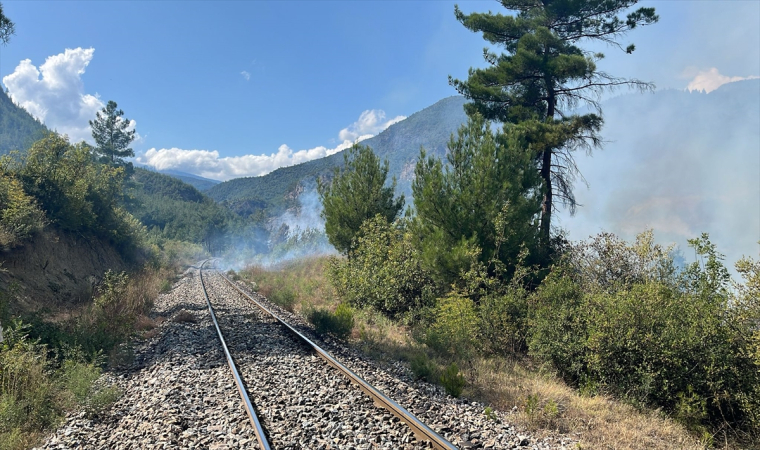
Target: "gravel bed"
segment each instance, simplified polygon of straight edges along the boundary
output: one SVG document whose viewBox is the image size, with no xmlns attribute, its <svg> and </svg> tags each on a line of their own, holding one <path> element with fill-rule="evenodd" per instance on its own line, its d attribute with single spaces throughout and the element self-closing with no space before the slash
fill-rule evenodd
<svg viewBox="0 0 760 450">
<path fill-rule="evenodd" d="M 209 316 L 197 277 L 197 270 L 190 271 L 178 282 L 170 293 L 159 295 L 152 312 L 153 317 L 164 317 L 168 319 L 159 325 L 156 336 L 135 345 L 133 360 L 127 367 L 108 373 L 99 381 L 117 386 L 124 392 L 119 400 L 99 418 L 89 419 L 82 413 L 70 415 L 62 425 L 39 449 L 163 449 L 167 448 L 229 449 L 258 448 L 252 428 L 244 411 Z"/>
<path fill-rule="evenodd" d="M 410 429 L 385 410 L 375 406 L 370 398 L 322 359 L 292 337 L 283 327 L 244 298 L 215 272 L 208 271 L 203 274 L 207 289 L 230 351 L 247 385 L 249 393 L 273 449 L 316 449 L 339 448 L 368 449 L 372 448 L 401 449 L 429 448 L 428 443 L 418 442 Z"/>
<path fill-rule="evenodd" d="M 400 362 L 386 363 L 366 358 L 354 349 L 328 336 L 317 335 L 310 324 L 300 315 L 286 311 L 257 293 L 250 291 L 244 282 L 238 280 L 237 285 L 280 317 L 320 346 L 358 375 L 401 405 L 439 434 L 460 448 L 513 449 L 564 449 L 575 448 L 578 438 L 561 434 L 540 438 L 533 437 L 527 431 L 518 429 L 510 424 L 510 412 L 494 410 L 488 419 L 484 413 L 484 405 L 466 398 L 454 398 L 446 394 L 443 387 L 422 381 L 415 380 L 407 364 Z"/>
</svg>

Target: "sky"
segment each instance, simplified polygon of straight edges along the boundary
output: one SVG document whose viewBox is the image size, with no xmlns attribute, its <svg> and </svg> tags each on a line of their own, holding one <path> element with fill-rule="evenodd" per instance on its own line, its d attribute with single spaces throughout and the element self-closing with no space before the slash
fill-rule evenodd
<svg viewBox="0 0 760 450">
<path fill-rule="evenodd" d="M 0 79 L 12 98 L 53 129 L 68 134 L 72 141 L 92 140 L 87 122 L 109 100 L 116 101 L 139 135 L 132 145 L 138 161 L 159 169 L 176 169 L 219 180 L 261 175 L 282 167 L 335 153 L 448 96 L 456 95 L 447 77 L 466 78 L 469 67 L 484 67 L 482 52 L 488 43 L 456 22 L 453 1 L 233 1 L 229 2 L 61 1 L 4 1 L 3 11 L 17 26 L 9 45 L 0 46 Z M 710 91 L 725 83 L 760 76 L 760 0 L 641 1 L 638 6 L 654 6 L 661 19 L 656 25 L 638 28 L 620 39 L 623 47 L 634 42 L 637 50 L 630 55 L 613 47 L 584 45 L 607 55 L 598 67 L 610 74 L 653 82 L 658 89 L 694 89 Z M 593 204 L 566 222 L 580 238 L 595 230 L 616 227 L 614 221 L 599 220 Z M 605 159 L 595 157 L 582 161 L 581 169 L 595 190 L 614 179 L 605 173 Z M 458 1 L 463 12 L 505 12 L 495 1 Z M 750 230 L 751 240 L 760 240 L 760 230 Z"/>
</svg>

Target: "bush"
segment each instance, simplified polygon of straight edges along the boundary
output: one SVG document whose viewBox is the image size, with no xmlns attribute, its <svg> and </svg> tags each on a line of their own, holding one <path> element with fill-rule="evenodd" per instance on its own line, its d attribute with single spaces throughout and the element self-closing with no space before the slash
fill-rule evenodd
<svg viewBox="0 0 760 450">
<path fill-rule="evenodd" d="M 292 289 L 284 286 L 274 290 L 269 294 L 268 299 L 279 306 L 288 311 L 293 312 L 296 301 L 296 296 Z"/>
<path fill-rule="evenodd" d="M 340 297 L 345 301 L 356 307 L 371 307 L 391 318 L 398 318 L 406 313 L 415 312 L 432 303 L 435 294 L 429 274 L 422 268 L 418 255 L 411 242 L 411 235 L 403 229 L 388 223 L 384 217 L 379 215 L 363 223 L 360 235 L 348 259 L 333 259 L 330 269 L 330 279 Z"/>
<path fill-rule="evenodd" d="M 39 208 L 34 200 L 24 192 L 21 183 L 12 175 L 3 173 L 0 167 L 0 251 L 4 248 L 10 248 L 20 245 L 22 241 L 29 238 L 44 227 L 46 223 L 45 215 Z"/>
<path fill-rule="evenodd" d="M 60 381 L 65 390 L 73 396 L 77 404 L 82 406 L 87 417 L 92 418 L 98 416 L 122 395 L 120 389 L 115 386 L 100 386 L 96 383 L 102 372 L 99 365 L 98 357 L 93 361 L 88 362 L 79 351 L 68 356 L 62 365 L 60 372 Z"/>
<path fill-rule="evenodd" d="M 49 220 L 65 231 L 88 232 L 108 240 L 124 252 L 129 252 L 142 243 L 145 236 L 145 229 L 136 219 L 119 206 L 123 199 L 124 169 L 96 163 L 93 158 L 91 147 L 84 143 L 71 145 L 65 136 L 51 133 L 38 141 L 20 158 L 3 158 L 0 170 L 6 173 L 12 173 L 20 182 L 25 193 L 34 199 Z"/>
<path fill-rule="evenodd" d="M 323 309 L 317 309 L 313 310 L 308 313 L 308 319 L 315 327 L 316 332 L 320 334 L 331 334 L 340 339 L 344 339 L 349 336 L 354 326 L 354 318 L 352 309 L 347 304 L 340 304 L 333 314 L 329 310 Z"/>
<path fill-rule="evenodd" d="M 527 308 L 527 293 L 524 289 L 516 287 L 503 294 L 494 294 L 483 297 L 478 308 L 479 320 L 479 335 L 480 343 L 484 352 L 489 354 L 502 355 L 522 353 L 526 348 L 528 306 Z"/>
<path fill-rule="evenodd" d="M 431 382 L 437 382 L 437 370 L 436 366 L 424 352 L 420 352 L 413 355 L 410 360 L 410 367 L 415 379 Z"/>
<path fill-rule="evenodd" d="M 438 353 L 451 357 L 460 357 L 466 359 L 473 355 L 478 349 L 478 316 L 474 303 L 470 298 L 455 292 L 439 300 L 433 312 L 434 320 L 425 333 L 424 339 L 426 344 Z"/>
<path fill-rule="evenodd" d="M 643 277 L 625 283 L 605 283 L 605 288 L 585 291 L 572 269 L 565 266 L 554 271 L 532 298 L 533 310 L 530 352 L 553 365 L 565 379 L 578 386 L 596 386 L 636 403 L 664 408 L 694 430 L 703 424 L 719 425 L 725 423 L 757 431 L 759 405 L 760 365 L 753 357 L 751 338 L 756 331 L 757 322 L 742 322 L 739 316 L 742 311 L 728 290 L 728 275 L 714 247 L 705 236 L 689 242 L 704 261 L 692 264 L 679 274 L 672 273 L 664 277 Z"/>
<path fill-rule="evenodd" d="M 461 395 L 465 382 L 464 377 L 459 373 L 459 369 L 456 363 L 453 363 L 443 370 L 440 376 L 440 383 L 448 394 L 454 397 L 458 397 Z"/>
<path fill-rule="evenodd" d="M 5 331 L 5 339 L 0 346 L 0 442 L 7 440 L 21 442 L 25 439 L 23 434 L 33 433 L 50 427 L 61 417 L 62 407 L 57 400 L 58 390 L 51 375 L 51 370 L 45 348 L 28 339 L 29 326 L 15 320 Z"/>
</svg>

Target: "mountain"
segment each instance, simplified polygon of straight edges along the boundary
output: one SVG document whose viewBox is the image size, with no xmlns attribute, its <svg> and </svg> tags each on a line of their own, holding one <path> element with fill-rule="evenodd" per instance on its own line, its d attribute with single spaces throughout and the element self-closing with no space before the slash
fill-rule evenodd
<svg viewBox="0 0 760 450">
<path fill-rule="evenodd" d="M 209 190 L 212 187 L 220 183 L 220 181 L 206 178 L 185 172 L 170 169 L 168 170 L 160 170 L 157 172 L 165 174 L 178 179 L 202 192 Z"/>
<path fill-rule="evenodd" d="M 219 247 L 226 235 L 238 227 L 240 219 L 225 208 L 212 200 L 194 187 L 174 177 L 140 168 L 135 168 L 129 187 L 131 200 L 127 205 L 127 210 L 141 222 L 152 233 L 167 239 L 173 239 L 204 244 L 209 251 Z"/>
<path fill-rule="evenodd" d="M 29 148 L 31 144 L 43 136 L 49 130 L 40 122 L 32 116 L 23 108 L 14 104 L 5 92 L 0 93 L 0 155 L 5 154 L 13 150 L 25 150 Z"/>
<path fill-rule="evenodd" d="M 454 96 L 442 100 L 389 127 L 375 137 L 362 141 L 361 144 L 371 147 L 381 159 L 387 159 L 389 163 L 389 175 L 397 178 L 397 192 L 405 194 L 408 200 L 411 199 L 411 183 L 415 165 L 421 147 L 424 147 L 427 153 L 441 157 L 445 154 L 447 145 L 450 137 L 466 119 L 463 107 L 465 100 L 462 96 Z M 208 196 L 219 202 L 223 202 L 241 215 L 249 215 L 259 210 L 266 209 L 275 214 L 284 209 L 296 205 L 298 196 L 303 192 L 315 189 L 316 179 L 320 176 L 330 174 L 335 167 L 342 167 L 344 161 L 341 152 L 327 157 L 288 167 L 278 169 L 264 176 L 233 179 L 216 185 L 207 191 Z"/>
</svg>

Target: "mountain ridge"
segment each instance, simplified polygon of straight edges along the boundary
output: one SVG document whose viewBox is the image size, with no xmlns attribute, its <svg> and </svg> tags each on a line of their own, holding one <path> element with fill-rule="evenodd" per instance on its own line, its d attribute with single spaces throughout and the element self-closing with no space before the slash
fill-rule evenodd
<svg viewBox="0 0 760 450">
<path fill-rule="evenodd" d="M 421 146 L 429 154 L 441 157 L 445 155 L 450 135 L 456 132 L 460 125 L 467 120 L 463 107 L 466 100 L 460 96 L 451 96 L 438 101 L 434 104 L 415 113 L 382 131 L 377 135 L 359 143 L 372 148 L 381 160 L 387 159 L 389 163 L 389 175 L 397 177 L 397 193 L 410 197 L 413 168 Z M 263 176 L 238 178 L 226 181 L 216 185 L 206 192 L 212 199 L 224 203 L 240 214 L 240 205 L 254 203 L 258 203 L 258 209 L 270 209 L 273 214 L 297 204 L 296 197 L 304 192 L 315 189 L 317 177 L 331 174 L 334 168 L 344 166 L 344 155 L 340 152 L 326 157 L 291 166 L 279 168 Z M 247 215 L 251 213 L 250 209 L 242 208 Z"/>
</svg>

